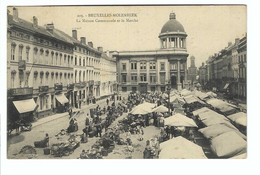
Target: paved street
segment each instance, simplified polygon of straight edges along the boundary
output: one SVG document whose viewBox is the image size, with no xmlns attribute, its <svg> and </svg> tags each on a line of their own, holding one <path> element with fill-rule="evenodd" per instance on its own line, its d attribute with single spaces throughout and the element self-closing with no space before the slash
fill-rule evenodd
<svg viewBox="0 0 260 175">
<path fill-rule="evenodd" d="M 28 145 L 34 146 L 34 142 L 37 141 L 42 140 L 45 136 L 46 133 L 48 133 L 50 138 L 50 145 L 54 144 L 52 143 L 57 143 L 57 138 L 56 140 L 55 135 L 59 133 L 62 129 L 66 129 L 69 125 L 69 117 L 68 113 L 63 113 L 64 115 L 63 116 L 53 120 L 49 120 L 54 116 L 49 116 L 44 119 L 40 119 L 46 121 L 42 123 L 40 120 L 35 123 L 41 123 L 37 125 L 33 124 L 33 128 L 32 131 L 28 132 L 23 132 L 19 135 L 18 136 L 14 136 L 8 140 L 8 158 L 19 158 L 19 157 L 15 155 L 20 151 L 23 146 Z M 85 124 L 85 118 L 86 120 L 85 114 L 88 113 L 90 108 L 95 106 L 99 104 L 101 108 L 105 106 L 106 106 L 106 99 L 100 101 L 98 101 L 96 105 L 88 105 L 82 106 L 82 111 L 85 112 L 77 116 L 78 126 L 79 124 L 79 131 L 72 133 L 76 135 L 78 134 L 82 134 L 82 130 Z M 43 155 L 43 149 L 41 148 L 36 148 L 38 156 L 37 158 L 43 158 L 41 159 L 50 158 L 55 158 L 51 155 L 47 156 Z M 77 158 L 83 148 L 83 146 L 81 146 L 82 149 L 76 149 L 75 152 L 68 157 L 62 157 L 65 158 Z M 84 145 L 84 148 L 87 149 L 87 147 L 93 145 L 93 144 L 96 140 L 95 136 L 94 138 L 89 138 L 89 142 Z"/>
</svg>

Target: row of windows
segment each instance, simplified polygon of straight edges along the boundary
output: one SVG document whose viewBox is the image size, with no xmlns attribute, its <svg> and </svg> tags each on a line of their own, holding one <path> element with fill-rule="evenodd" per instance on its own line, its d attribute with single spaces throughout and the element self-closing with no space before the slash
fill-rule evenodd
<svg viewBox="0 0 260 175">
<path fill-rule="evenodd" d="M 176 48 L 183 48 L 187 47 L 185 45 L 185 38 L 178 38 L 173 37 L 169 38 L 166 38 L 162 39 L 162 48 L 171 48 L 169 47 Z"/>
<path fill-rule="evenodd" d="M 239 63 L 241 63 L 245 62 L 246 64 L 247 61 L 246 54 L 242 54 L 244 55 L 239 55 Z"/>
<path fill-rule="evenodd" d="M 89 55 L 89 56 L 98 57 L 98 54 L 95 53 L 87 50 L 87 49 L 75 46 L 74 49 L 74 50 L 79 52 L 82 53 Z"/>
<path fill-rule="evenodd" d="M 140 62 L 140 70 L 146 70 L 146 62 Z M 155 70 L 156 68 L 156 63 L 154 62 L 150 62 L 150 70 Z M 131 70 L 136 70 L 137 68 L 137 64 L 136 62 L 132 62 L 131 65 Z M 166 63 L 162 62 L 160 64 L 160 71 L 165 71 L 165 64 Z M 173 70 L 177 70 L 177 63 L 173 64 L 170 64 L 170 69 Z M 185 63 L 181 63 L 180 65 L 180 69 L 183 70 L 185 69 Z M 122 70 L 125 71 L 126 71 L 126 63 L 122 63 Z"/>
<path fill-rule="evenodd" d="M 34 36 L 31 36 L 27 34 L 24 34 L 20 32 L 11 31 L 10 34 L 11 36 L 16 37 L 20 37 L 18 38 L 24 39 L 28 41 L 28 40 L 34 42 L 38 42 L 36 43 L 42 44 L 46 46 L 54 47 L 60 49 L 65 50 L 72 51 L 73 47 L 65 44 L 63 44 L 52 41 L 45 40 L 45 39 Z"/>
<path fill-rule="evenodd" d="M 68 55 L 56 52 L 51 51 L 51 53 L 48 51 L 50 50 L 44 50 L 41 48 L 39 52 L 37 47 L 36 46 L 33 50 L 33 62 L 36 63 L 42 63 L 46 64 L 59 65 L 70 66 L 71 63 L 73 63 L 73 56 Z M 100 64 L 100 60 L 97 60 L 93 58 L 87 57 L 87 58 L 79 56 L 79 58 L 78 59 L 76 55 L 75 58 L 75 65 L 84 66 L 88 65 L 93 66 Z M 20 44 L 18 50 L 18 60 L 25 60 L 28 62 L 30 62 L 30 50 L 31 50 L 29 46 L 26 46 L 25 51 L 25 56 L 23 53 L 24 49 L 24 45 Z M 16 44 L 14 43 L 12 43 L 11 48 L 11 60 L 16 60 Z M 49 56 L 50 55 L 50 58 L 48 58 Z"/>
<path fill-rule="evenodd" d="M 147 82 L 147 74 L 143 73 L 144 74 L 140 74 L 139 78 L 140 82 Z M 150 74 L 150 83 L 155 83 L 156 81 L 156 75 L 154 74 Z M 139 77 L 136 75 L 131 75 L 131 82 L 137 82 L 138 80 L 137 78 Z M 125 83 L 127 82 L 127 76 L 126 74 L 122 74 L 122 82 Z M 160 78 L 161 82 L 165 82 L 165 74 L 160 74 Z"/>
</svg>

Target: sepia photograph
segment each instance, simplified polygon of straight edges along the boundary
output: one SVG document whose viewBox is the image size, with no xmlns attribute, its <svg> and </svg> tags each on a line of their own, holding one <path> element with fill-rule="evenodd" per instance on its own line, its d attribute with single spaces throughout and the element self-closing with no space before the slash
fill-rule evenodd
<svg viewBox="0 0 260 175">
<path fill-rule="evenodd" d="M 247 5 L 241 5 L 132 5 L 121 6 L 117 5 L 71 6 L 7 6 L 7 90 L 7 114 L 6 118 L 7 130 L 1 133 L 6 133 L 7 159 L 247 159 Z"/>
</svg>

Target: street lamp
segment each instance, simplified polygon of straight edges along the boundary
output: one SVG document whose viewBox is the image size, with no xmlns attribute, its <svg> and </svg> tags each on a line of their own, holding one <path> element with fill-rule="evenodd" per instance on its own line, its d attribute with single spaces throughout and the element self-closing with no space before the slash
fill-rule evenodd
<svg viewBox="0 0 260 175">
<path fill-rule="evenodd" d="M 171 87 L 170 80 L 167 85 L 167 89 L 168 99 L 168 112 L 170 116 L 170 95 Z"/>
</svg>

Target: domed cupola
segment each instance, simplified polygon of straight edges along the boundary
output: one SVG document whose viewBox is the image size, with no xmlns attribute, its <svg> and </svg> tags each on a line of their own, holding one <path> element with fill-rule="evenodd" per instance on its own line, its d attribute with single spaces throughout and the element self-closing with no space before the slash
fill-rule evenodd
<svg viewBox="0 0 260 175">
<path fill-rule="evenodd" d="M 159 35 L 159 36 L 161 43 L 161 47 L 162 49 L 177 48 L 182 49 L 186 49 L 186 39 L 187 35 L 182 24 L 178 21 L 177 22 L 175 13 L 170 13 L 169 18 L 169 19 L 163 26 Z"/>
</svg>

